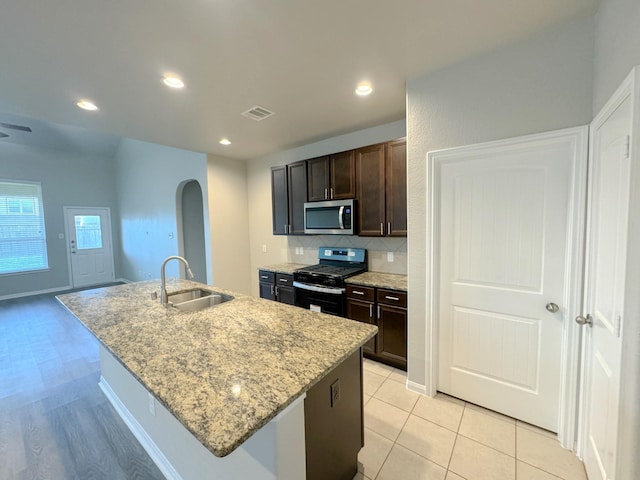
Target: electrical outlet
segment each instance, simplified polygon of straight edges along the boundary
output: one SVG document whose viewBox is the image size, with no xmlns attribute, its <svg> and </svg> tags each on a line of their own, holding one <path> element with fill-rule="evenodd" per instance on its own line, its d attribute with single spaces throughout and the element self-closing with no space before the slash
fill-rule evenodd
<svg viewBox="0 0 640 480">
<path fill-rule="evenodd" d="M 301 245 L 301 247 L 299 247 L 300 253 L 300 255 L 304 255 L 304 249 Z"/>
<path fill-rule="evenodd" d="M 387 261 L 390 262 L 394 262 L 394 252 L 388 252 L 387 255 Z"/>
<path fill-rule="evenodd" d="M 153 416 L 155 417 L 156 413 L 155 404 L 155 400 L 152 394 L 150 393 L 148 393 L 148 405 L 149 413 Z"/>
<path fill-rule="evenodd" d="M 268 245 L 264 244 L 262 246 L 262 251 L 263 253 L 267 253 L 267 246 Z"/>
<path fill-rule="evenodd" d="M 330 387 L 331 397 L 331 406 L 332 408 L 336 405 L 338 401 L 340 401 L 341 396 L 340 379 L 337 379 L 336 381 L 332 383 Z"/>
</svg>

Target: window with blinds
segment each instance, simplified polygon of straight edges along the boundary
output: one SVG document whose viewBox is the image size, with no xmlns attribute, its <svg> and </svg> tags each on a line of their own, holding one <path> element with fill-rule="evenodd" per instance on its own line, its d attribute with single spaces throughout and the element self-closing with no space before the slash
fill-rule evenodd
<svg viewBox="0 0 640 480">
<path fill-rule="evenodd" d="M 17 182 L 5 180 L 0 180 L 0 275 L 4 274 L 47 269 L 48 265 L 41 184 L 36 182 Z"/>
</svg>

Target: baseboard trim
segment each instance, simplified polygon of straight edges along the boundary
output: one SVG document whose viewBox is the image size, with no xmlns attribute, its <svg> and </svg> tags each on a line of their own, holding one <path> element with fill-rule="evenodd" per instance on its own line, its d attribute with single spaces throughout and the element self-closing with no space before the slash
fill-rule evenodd
<svg viewBox="0 0 640 480">
<path fill-rule="evenodd" d="M 427 390 L 426 385 L 421 384 L 407 380 L 406 383 L 406 388 L 411 391 L 422 394 L 423 395 L 427 395 Z"/>
<path fill-rule="evenodd" d="M 99 383 L 101 389 L 122 420 L 123 420 L 133 434 L 166 478 L 168 480 L 183 480 L 173 466 L 140 424 L 121 401 L 117 395 L 110 386 L 104 377 L 101 376 Z"/>
<path fill-rule="evenodd" d="M 31 296 L 61 292 L 71 289 L 71 285 L 67 285 L 65 286 L 55 287 L 55 288 L 39 290 L 35 291 L 23 292 L 1 296 L 0 297 L 0 301 Z"/>
</svg>

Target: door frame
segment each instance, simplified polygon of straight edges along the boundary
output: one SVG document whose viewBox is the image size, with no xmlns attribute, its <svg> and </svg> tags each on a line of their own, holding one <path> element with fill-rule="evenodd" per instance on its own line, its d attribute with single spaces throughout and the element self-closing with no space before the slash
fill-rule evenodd
<svg viewBox="0 0 640 480">
<path fill-rule="evenodd" d="M 599 128 L 630 95 L 631 97 L 631 138 L 629 147 L 630 173 L 630 181 L 627 242 L 627 250 L 623 315 L 622 327 L 620 332 L 622 347 L 620 360 L 618 438 L 615 473 L 615 478 L 628 478 L 637 472 L 640 465 L 637 455 L 637 449 L 640 444 L 640 433 L 638 429 L 640 418 L 637 407 L 637 403 L 640 393 L 640 353 L 636 350 L 640 336 L 640 297 L 637 292 L 640 287 L 640 223 L 636 220 L 640 218 L 640 167 L 638 163 L 640 152 L 640 66 L 635 66 L 591 122 L 590 129 Z M 588 430 L 589 398 L 591 383 L 590 370 L 587 356 L 591 351 L 591 335 L 584 335 L 582 339 L 581 363 L 585 366 L 581 371 L 579 397 L 580 407 L 577 437 L 577 452 L 581 459 L 586 449 Z M 590 164 L 589 169 L 589 192 L 591 192 L 593 180 Z M 587 218 L 591 217 L 591 204 L 587 202 Z M 582 313 L 586 313 L 587 299 L 585 294 Z M 585 271 L 585 285 L 588 285 L 587 278 L 589 271 Z M 590 152 L 592 152 L 593 136 L 590 140 Z"/>
<path fill-rule="evenodd" d="M 69 281 L 70 286 L 73 288 L 75 287 L 73 274 L 71 254 L 69 250 L 70 226 L 68 220 L 68 214 L 69 210 L 81 210 L 87 212 L 100 212 L 100 214 L 106 213 L 109 229 L 109 239 L 111 250 L 112 281 L 115 281 L 115 256 L 113 238 L 113 231 L 110 212 L 110 207 L 92 207 L 64 206 L 63 211 L 65 230 L 65 237 L 68 269 Z"/>
<path fill-rule="evenodd" d="M 566 274 L 563 301 L 566 309 L 561 350 L 561 379 L 557 429 L 559 441 L 564 448 L 576 449 L 576 425 L 578 414 L 580 332 L 573 320 L 581 310 L 584 249 L 588 139 L 588 125 L 538 134 L 528 135 L 466 146 L 427 152 L 427 212 L 426 216 L 427 242 L 426 289 L 428 293 L 425 306 L 426 316 L 426 393 L 432 397 L 437 393 L 439 350 L 439 318 L 440 274 L 439 270 L 440 248 L 439 244 L 440 230 L 440 187 L 441 165 L 451 161 L 451 157 L 467 152 L 499 151 L 512 148 L 517 145 L 554 143 L 563 139 L 569 141 L 573 147 L 571 182 L 569 196 L 565 270 Z"/>
</svg>

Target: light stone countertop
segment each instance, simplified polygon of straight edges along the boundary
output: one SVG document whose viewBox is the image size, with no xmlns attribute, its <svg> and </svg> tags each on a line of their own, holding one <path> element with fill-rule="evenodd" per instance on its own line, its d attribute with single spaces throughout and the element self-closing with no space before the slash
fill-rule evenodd
<svg viewBox="0 0 640 480">
<path fill-rule="evenodd" d="M 405 275 L 376 272 L 366 272 L 348 278 L 344 281 L 349 284 L 356 284 L 374 287 L 394 289 L 396 290 L 407 291 L 407 276 Z"/>
<path fill-rule="evenodd" d="M 261 267 L 258 269 L 276 273 L 293 274 L 295 270 L 303 267 L 308 266 L 308 264 L 286 263 L 282 263 L 280 264 L 270 265 Z"/>
<path fill-rule="evenodd" d="M 186 280 L 173 280 L 166 283 L 169 293 L 197 287 L 235 296 L 234 300 L 193 313 L 181 312 L 151 299 L 151 293 L 159 290 L 159 279 L 61 295 L 57 297 L 120 362 L 208 449 L 218 457 L 226 456 L 357 350 L 377 332 L 377 328 L 367 324 L 275 302 L 234 293 Z"/>
</svg>

